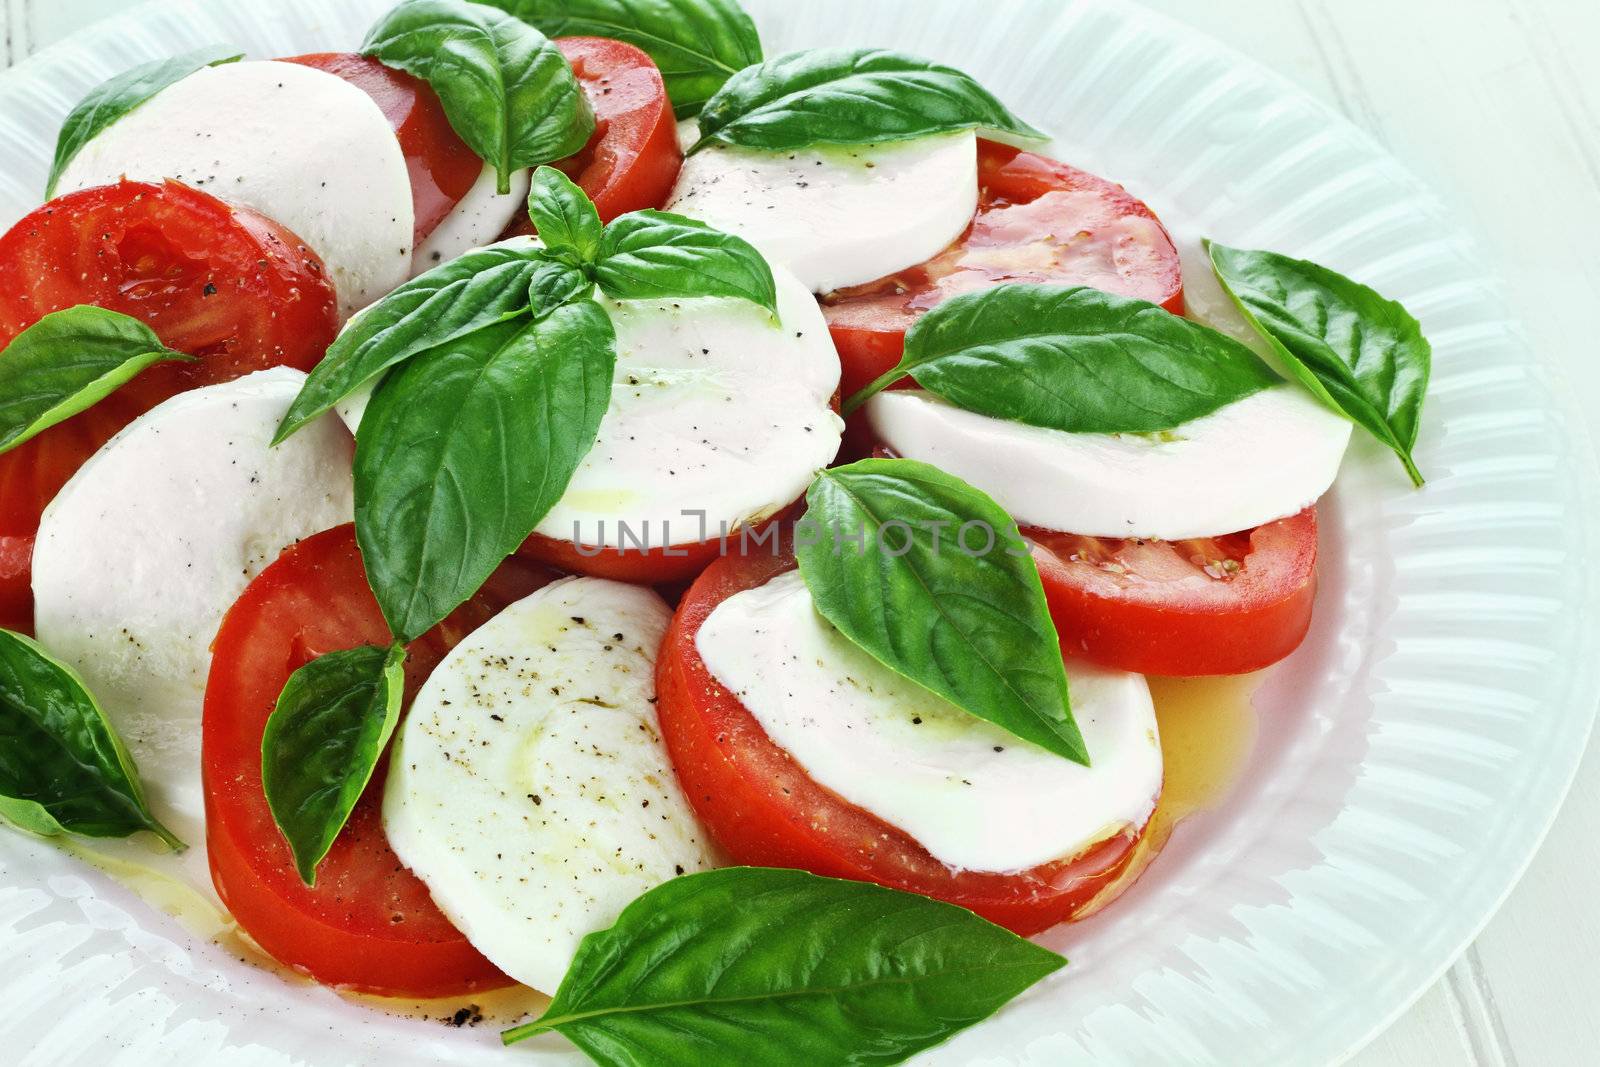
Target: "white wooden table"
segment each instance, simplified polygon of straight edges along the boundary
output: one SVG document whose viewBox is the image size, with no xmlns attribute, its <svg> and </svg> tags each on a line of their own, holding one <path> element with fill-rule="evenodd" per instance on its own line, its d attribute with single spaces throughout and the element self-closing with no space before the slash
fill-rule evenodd
<svg viewBox="0 0 1600 1067">
<path fill-rule="evenodd" d="M 1570 385 L 1587 403 L 1590 437 L 1600 443 L 1600 345 L 1595 341 L 1600 282 L 1600 0 L 1143 0 L 1149 5 L 1225 41 L 1277 70 L 1372 134 L 1434 187 L 1478 235 L 1501 269 L 1531 337 L 1565 363 Z M 1600 907 L 1600 754 L 1591 749 L 1567 805 L 1544 847 L 1500 913 L 1440 982 L 1353 1062 L 1358 1067 L 1558 1067 L 1600 1061 Z M 127 0 L 0 0 L 1 66 L 18 60 L 92 20 L 127 7 Z"/>
</svg>

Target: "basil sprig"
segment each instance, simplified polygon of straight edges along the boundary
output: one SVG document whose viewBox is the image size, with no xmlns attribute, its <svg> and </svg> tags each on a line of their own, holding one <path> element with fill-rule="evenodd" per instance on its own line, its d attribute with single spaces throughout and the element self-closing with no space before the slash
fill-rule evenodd
<svg viewBox="0 0 1600 1067">
<path fill-rule="evenodd" d="M 195 357 L 167 348 L 149 327 L 130 316 L 88 305 L 80 305 L 48 314 L 16 336 L 0 355 L 0 454 L 92 406 L 150 366 L 165 361 L 194 361 Z"/>
<path fill-rule="evenodd" d="M 578 35 L 620 39 L 645 51 L 658 66 L 678 119 L 697 115 L 704 103 L 735 73 L 763 58 L 758 32 L 750 17 L 735 0 L 486 0 L 529 23 L 551 37 Z"/>
<path fill-rule="evenodd" d="M 53 198 L 61 176 L 74 157 L 97 135 L 164 89 L 203 68 L 238 61 L 243 54 L 223 46 L 213 45 L 168 58 L 141 64 L 111 78 L 91 90 L 68 114 L 59 133 L 45 192 L 46 200 Z"/>
<path fill-rule="evenodd" d="M 795 538 L 799 569 L 818 612 L 857 645 L 892 670 L 967 711 L 1057 755 L 1087 765 L 1090 757 L 1070 710 L 1068 686 L 1057 633 L 1048 611 L 1038 570 L 1009 515 L 980 490 L 929 465 L 905 459 L 870 459 L 822 471 L 807 492 L 809 536 Z"/>
<path fill-rule="evenodd" d="M 513 171 L 568 156 L 583 148 L 595 129 L 594 115 L 566 58 L 544 35 L 530 25 L 495 8 L 459 0 L 406 0 L 378 21 L 362 46 L 362 53 L 427 81 L 437 94 L 453 129 L 476 154 L 496 168 L 498 192 L 506 194 Z"/>
<path fill-rule="evenodd" d="M 288 678 L 262 735 L 262 781 L 269 808 L 290 849 L 303 883 L 314 886 L 316 866 L 326 855 L 366 787 L 397 724 L 404 687 L 404 647 L 398 644 L 389 648 L 365 646 L 323 654 L 298 669 Z"/>
<path fill-rule="evenodd" d="M 906 376 L 959 407 L 986 415 L 1069 432 L 1113 433 L 1163 431 L 1207 414 L 1280 381 L 1260 358 L 1245 345 L 1214 330 L 1171 314 L 1154 304 L 1087 288 L 1014 283 L 996 286 L 947 300 L 926 313 L 908 330 L 901 363 L 850 398 L 843 409 L 847 415 L 887 385 Z"/>
<path fill-rule="evenodd" d="M 691 153 L 713 142 L 771 151 L 787 151 L 815 144 L 861 144 L 908 139 L 946 131 L 975 129 L 1023 140 L 1046 140 L 1046 135 L 1020 119 L 966 73 L 913 56 L 880 49 L 830 48 L 793 52 L 747 68 L 730 78 L 704 107 L 699 117 L 701 138 Z"/>
<path fill-rule="evenodd" d="M 586 936 L 544 1016 L 502 1034 L 507 1045 L 548 1030 L 560 1031 L 602 1067 L 697 1067 L 709 1063 L 756 1063 L 781 1067 L 821 1064 L 894 1064 L 990 1016 L 1030 986 L 1063 967 L 1067 960 L 955 905 L 862 882 L 825 878 L 794 870 L 734 867 L 677 877 L 645 893 L 623 910 L 613 927 Z"/>
<path fill-rule="evenodd" d="M 48 836 L 71 833 L 94 837 L 123 837 L 142 830 L 153 832 L 174 852 L 186 847 L 153 816 L 145 800 L 134 763 L 83 680 L 73 670 L 50 655 L 32 639 L 0 629 L 0 815 L 30 832 Z"/>
<path fill-rule="evenodd" d="M 1412 482 L 1419 487 L 1425 482 L 1412 457 L 1431 366 L 1431 348 L 1417 321 L 1405 308 L 1368 287 L 1317 264 L 1266 251 L 1236 249 L 1208 241 L 1206 245 L 1216 276 L 1245 317 L 1281 358 L 1287 370 L 1324 403 L 1370 432 L 1398 456 Z"/>
</svg>

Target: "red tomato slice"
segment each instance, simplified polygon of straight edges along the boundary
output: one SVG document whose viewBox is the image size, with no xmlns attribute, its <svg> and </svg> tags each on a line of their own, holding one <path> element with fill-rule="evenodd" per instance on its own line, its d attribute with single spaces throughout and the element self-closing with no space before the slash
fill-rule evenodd
<svg viewBox="0 0 1600 1067">
<path fill-rule="evenodd" d="M 1241 533 L 1175 542 L 1094 538 L 1026 527 L 1022 532 L 1036 545 L 1034 553 L 1050 609 L 1064 645 L 1108 666 L 1141 673 L 1180 676 L 1239 674 L 1261 669 L 1288 655 L 1300 644 L 1309 627 L 1316 588 L 1317 523 L 1314 505 L 1297 514 Z"/>
<path fill-rule="evenodd" d="M 630 211 L 661 207 L 666 202 L 682 164 L 674 117 L 659 69 L 645 52 L 625 42 L 600 37 L 562 37 L 554 40 L 571 65 L 595 115 L 596 129 L 588 144 L 577 154 L 553 164 L 580 186 L 591 199 L 604 223 Z M 520 216 L 503 236 L 534 234 L 530 220 Z"/>
<path fill-rule="evenodd" d="M 372 97 L 394 129 L 408 167 L 414 203 L 414 242 L 420 244 L 468 192 L 481 174 L 483 162 L 455 133 L 436 94 L 427 83 L 404 72 L 392 69 L 373 58 L 351 53 L 319 53 L 292 57 L 282 60 L 319 69 L 342 78 Z"/>
<path fill-rule="evenodd" d="M 721 542 L 715 539 L 689 544 L 666 547 L 658 546 L 647 549 L 600 547 L 579 548 L 574 542 L 551 538 L 535 533 L 517 550 L 519 555 L 568 572 L 639 584 L 653 585 L 687 581 L 705 569 L 721 552 Z"/>
<path fill-rule="evenodd" d="M 293 671 L 318 655 L 363 644 L 387 644 L 391 637 L 366 581 L 352 525 L 346 524 L 291 546 L 249 585 L 226 615 L 216 638 L 204 706 L 202 753 L 208 849 L 216 889 L 241 925 L 270 955 L 324 983 L 382 995 L 428 997 L 453 995 L 510 984 L 437 909 L 424 884 L 402 865 L 389 846 L 380 825 L 383 765 L 320 866 L 315 888 L 303 885 L 265 800 L 260 774 L 262 733 L 284 683 Z M 449 649 L 498 610 L 549 581 L 549 572 L 514 559 L 498 570 L 479 594 L 408 648 L 406 703 Z"/>
<path fill-rule="evenodd" d="M 97 305 L 142 319 L 168 346 L 203 357 L 197 364 L 165 363 L 149 369 L 103 401 L 0 456 L 0 541 L 1 575 L 29 553 L 41 511 L 82 463 L 130 420 L 177 392 L 232 379 L 277 364 L 309 370 L 321 357 L 338 328 L 337 303 L 319 259 L 290 232 L 250 209 L 235 207 L 184 185 L 125 182 L 66 194 L 35 210 L 0 238 L 0 348 L 47 313 L 80 304 Z M 15 621 L 32 615 L 26 572 L 16 581 L 0 577 L 0 614 Z"/>
<path fill-rule="evenodd" d="M 710 675 L 695 646 L 696 633 L 718 603 L 740 591 L 754 588 L 797 565 L 786 543 L 778 554 L 752 546 L 748 555 L 726 555 L 709 566 L 682 599 L 663 644 L 657 668 L 658 710 L 663 733 L 684 791 L 703 823 L 737 863 L 807 869 L 818 874 L 872 882 L 958 904 L 1021 934 L 1031 934 L 1071 919 L 1124 870 L 1140 833 L 1130 830 L 1107 838 L 1074 857 L 1010 875 L 950 870 L 908 835 L 814 782 L 762 729 L 752 714 Z"/>
<path fill-rule="evenodd" d="M 1181 266 L 1175 246 L 1153 212 L 1119 185 L 1049 158 L 979 139 L 979 205 L 969 230 L 938 257 L 889 277 L 826 295 L 822 305 L 843 365 L 842 393 L 848 397 L 894 367 L 902 355 L 904 333 L 920 314 L 952 296 L 1009 281 L 1092 286 L 1121 295 L 1148 300 L 1179 314 L 1183 308 Z"/>
</svg>

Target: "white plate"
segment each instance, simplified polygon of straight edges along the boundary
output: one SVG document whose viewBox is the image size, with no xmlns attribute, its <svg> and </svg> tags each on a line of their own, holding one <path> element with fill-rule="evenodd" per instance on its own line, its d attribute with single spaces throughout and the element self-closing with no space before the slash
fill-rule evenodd
<svg viewBox="0 0 1600 1067">
<path fill-rule="evenodd" d="M 1256 697 L 1263 727 L 1243 783 L 1224 806 L 1184 825 L 1149 874 L 1116 906 L 1092 920 L 1047 936 L 1074 964 L 997 1015 L 924 1058 L 930 1063 L 1272 1064 L 1334 1061 L 1357 1047 L 1424 990 L 1483 924 L 1531 857 L 1573 774 L 1592 722 L 1597 688 L 1597 508 L 1593 460 L 1553 366 L 1530 350 L 1488 269 L 1434 199 L 1370 140 L 1276 77 L 1193 32 L 1118 2 L 749 0 L 770 51 L 842 42 L 898 46 L 967 68 L 1027 118 L 1060 135 L 1065 158 L 1125 182 L 1165 216 L 1234 244 L 1280 248 L 1332 265 L 1404 301 L 1422 320 L 1437 353 L 1418 460 L 1430 485 L 1412 492 L 1389 455 L 1361 440 L 1323 509 L 1323 585 L 1312 637 Z M 244 965 L 96 872 L 46 846 L 6 832 L 0 841 L 0 1046 L 40 1064 L 194 1062 L 336 1064 L 577 1062 L 560 1042 L 503 1053 L 492 1032 L 388 1017 Z M 213 41 L 233 42 L 258 57 L 353 48 L 387 0 L 188 0 L 142 7 L 91 29 L 0 76 L 0 226 L 36 204 L 60 116 L 93 84 L 130 64 Z"/>
</svg>

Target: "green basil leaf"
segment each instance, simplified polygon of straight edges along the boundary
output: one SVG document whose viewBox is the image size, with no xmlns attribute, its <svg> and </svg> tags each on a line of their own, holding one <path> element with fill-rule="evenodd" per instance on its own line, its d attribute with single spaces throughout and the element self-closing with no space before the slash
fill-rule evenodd
<svg viewBox="0 0 1600 1067">
<path fill-rule="evenodd" d="M 615 333 L 603 309 L 590 299 L 552 309 L 544 318 L 495 324 L 413 359 L 389 374 L 375 391 L 358 430 L 354 468 L 356 532 L 368 579 L 393 635 L 400 641 L 412 641 L 472 595 L 559 499 L 593 441 L 609 401 L 615 358 Z"/>
<path fill-rule="evenodd" d="M 554 253 L 569 252 L 581 263 L 588 264 L 593 262 L 599 250 L 603 226 L 598 213 L 589 197 L 562 172 L 552 167 L 542 166 L 533 173 L 528 201 L 529 214 L 545 247 Z"/>
<path fill-rule="evenodd" d="M 542 319 L 551 312 L 572 302 L 589 299 L 595 291 L 595 283 L 583 269 L 553 257 L 547 256 L 540 259 L 529 285 L 529 296 L 535 319 Z"/>
<path fill-rule="evenodd" d="M 732 74 L 762 59 L 760 39 L 754 23 L 735 0 L 487 0 L 538 28 L 550 37 L 597 36 L 625 41 L 645 51 L 659 68 L 678 119 L 693 117 Z"/>
<path fill-rule="evenodd" d="M 45 192 L 45 200 L 52 199 L 61 176 L 72 159 L 97 135 L 164 89 L 203 68 L 238 61 L 243 55 L 223 46 L 213 45 L 168 58 L 138 65 L 101 83 L 82 99 L 66 117 L 59 134 Z"/>
<path fill-rule="evenodd" d="M 80 305 L 48 314 L 16 336 L 0 355 L 0 453 L 14 448 L 40 432 L 89 408 L 153 364 L 171 360 L 194 361 L 195 357 L 166 348 L 150 328 L 133 317 L 89 305 Z"/>
<path fill-rule="evenodd" d="M 770 266 L 754 247 L 741 238 L 716 230 L 699 221 L 661 211 L 645 210 L 621 215 L 605 228 L 594 276 L 604 294 L 615 299 L 658 299 L 708 297 L 726 297 L 748 300 L 777 315 L 776 287 Z"/>
<path fill-rule="evenodd" d="M 1163 431 L 1208 414 L 1280 381 L 1268 366 L 1245 345 L 1214 330 L 1172 314 L 1153 304 L 1088 288 L 1015 283 L 988 288 L 943 302 L 920 317 L 907 333 L 902 363 L 850 399 L 844 410 L 849 413 L 882 388 L 907 375 L 957 406 L 986 415 L 1069 432 L 1107 433 Z"/>
<path fill-rule="evenodd" d="M 807 493 L 806 522 L 814 536 L 795 538 L 799 568 L 818 612 L 857 645 L 888 667 L 963 709 L 1053 753 L 1086 765 L 1090 759 L 1071 711 L 1061 650 L 1035 564 L 1008 514 L 981 491 L 927 464 L 902 459 L 869 459 L 820 472 Z"/>
<path fill-rule="evenodd" d="M 602 1067 L 682 1067 L 738 1063 L 802 1067 L 818 1064 L 893 1065 L 990 1016 L 1013 997 L 1067 964 L 1062 957 L 954 905 L 862 882 L 823 878 L 798 870 L 734 867 L 677 877 L 647 892 L 625 908 L 612 927 L 586 936 L 544 1016 L 502 1034 L 506 1044 L 552 1029 L 563 1033 Z"/>
<path fill-rule="evenodd" d="M 135 766 L 92 694 L 79 676 L 28 637 L 0 629 L 0 814 L 33 833 L 52 836 L 65 832 L 94 837 L 122 837 L 144 829 L 153 832 L 175 852 L 186 847 L 152 815 L 145 800 Z"/>
<path fill-rule="evenodd" d="M 397 644 L 390 647 L 364 646 L 324 654 L 298 668 L 285 683 L 262 735 L 262 782 L 269 808 L 292 853 L 303 883 L 315 885 L 315 870 L 345 824 L 370 779 L 398 721 L 404 686 L 404 646 Z"/>
<path fill-rule="evenodd" d="M 1325 403 L 1365 429 L 1396 453 L 1415 486 L 1425 482 L 1412 457 L 1431 368 L 1431 348 L 1415 318 L 1400 304 L 1385 298 L 1374 290 L 1320 265 L 1266 251 L 1236 249 L 1207 241 L 1207 248 L 1217 278 L 1246 318 L 1282 359 L 1288 372 Z"/>
<path fill-rule="evenodd" d="M 487 326 L 519 316 L 529 309 L 529 290 L 545 262 L 537 246 L 496 246 L 475 250 L 439 266 L 406 283 L 352 318 L 311 373 L 281 422 L 272 443 L 277 444 L 392 367 L 430 349 L 455 341 Z"/>
<path fill-rule="evenodd" d="M 389 12 L 371 29 L 361 52 L 428 82 L 438 95 L 453 129 L 480 157 L 497 169 L 499 193 L 506 194 L 511 172 L 569 156 L 585 146 L 595 127 L 594 116 L 566 58 L 545 36 L 531 26 L 496 9 L 460 0 L 407 0 Z"/>
<path fill-rule="evenodd" d="M 738 72 L 705 105 L 699 117 L 701 138 L 691 152 L 712 141 L 771 151 L 791 150 L 815 144 L 859 144 L 909 139 L 939 132 L 973 128 L 1030 140 L 1045 140 L 1046 136 L 1014 115 L 971 77 L 955 69 L 892 50 L 836 48 L 793 52 Z"/>
</svg>

